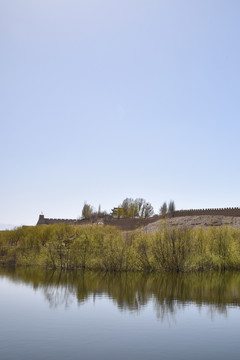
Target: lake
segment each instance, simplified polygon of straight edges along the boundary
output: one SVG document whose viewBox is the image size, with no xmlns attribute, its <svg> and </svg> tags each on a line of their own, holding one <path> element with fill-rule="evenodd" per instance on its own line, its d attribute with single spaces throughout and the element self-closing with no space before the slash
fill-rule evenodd
<svg viewBox="0 0 240 360">
<path fill-rule="evenodd" d="M 179 274 L 154 274 L 124 273 L 118 274 L 72 271 L 64 272 L 20 267 L 18 268 L 0 268 L 0 360 L 87 359 L 165 359 L 191 360 L 196 359 L 240 359 L 240 272 Z"/>
</svg>

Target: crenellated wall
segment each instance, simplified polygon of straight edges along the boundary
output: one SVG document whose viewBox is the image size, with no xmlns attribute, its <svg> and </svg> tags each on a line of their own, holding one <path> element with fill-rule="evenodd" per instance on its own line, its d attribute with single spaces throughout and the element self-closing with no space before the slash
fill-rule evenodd
<svg viewBox="0 0 240 360">
<path fill-rule="evenodd" d="M 59 219 L 49 218 L 45 218 L 44 215 L 39 215 L 39 219 L 37 223 L 37 225 L 47 225 L 61 223 L 72 224 L 76 224 L 77 220 L 75 219 Z"/>
<path fill-rule="evenodd" d="M 204 215 L 217 215 L 230 216 L 239 217 L 240 215 L 240 208 L 236 207 L 234 208 L 225 208 L 205 209 L 198 209 L 182 210 L 178 210 L 174 212 L 173 217 L 187 216 Z"/>
<path fill-rule="evenodd" d="M 145 218 L 122 218 L 118 219 L 114 217 L 108 215 L 100 219 L 96 218 L 96 219 L 89 220 L 83 219 L 79 220 L 75 219 L 61 219 L 45 218 L 44 215 L 39 215 L 39 219 L 36 225 L 49 225 L 54 224 L 63 223 L 71 225 L 77 225 L 98 224 L 114 226 L 118 227 L 121 231 L 131 231 L 157 221 L 158 220 L 163 218 L 180 217 L 188 216 L 205 215 L 218 215 L 234 217 L 240 217 L 240 208 L 217 208 L 215 209 L 201 209 L 181 210 L 177 210 L 172 214 L 168 214 L 165 216 L 160 216 L 156 215 L 152 217 L 144 219 Z"/>
<path fill-rule="evenodd" d="M 108 215 L 100 219 L 95 219 L 91 220 L 83 219 L 78 220 L 76 219 L 61 219 L 45 218 L 44 215 L 40 215 L 38 220 L 37 225 L 50 225 L 54 224 L 63 223 L 71 225 L 76 225 L 99 224 L 112 226 L 116 226 L 123 231 L 127 231 L 134 230 L 140 227 L 147 225 L 160 219 L 161 217 L 156 215 L 150 218 L 142 219 L 144 218 L 122 218 L 118 219 Z"/>
</svg>

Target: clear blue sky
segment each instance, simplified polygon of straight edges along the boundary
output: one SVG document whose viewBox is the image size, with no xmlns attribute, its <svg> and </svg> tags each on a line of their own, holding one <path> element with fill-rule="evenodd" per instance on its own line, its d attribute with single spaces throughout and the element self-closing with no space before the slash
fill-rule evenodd
<svg viewBox="0 0 240 360">
<path fill-rule="evenodd" d="M 126 197 L 142 197 L 151 202 L 156 213 L 163 201 L 173 199 L 178 209 L 185 208 L 240 206 L 240 168 L 239 164 L 240 136 L 240 1 L 236 0 L 78 0 L 0 0 L 0 100 L 0 145 L 1 163 L 0 186 L 0 223 L 35 224 L 41 211 L 48 217 L 75 218 L 80 215 L 84 201 L 89 201 L 96 209 L 100 203 L 102 208 L 108 210 L 117 205 Z"/>
</svg>

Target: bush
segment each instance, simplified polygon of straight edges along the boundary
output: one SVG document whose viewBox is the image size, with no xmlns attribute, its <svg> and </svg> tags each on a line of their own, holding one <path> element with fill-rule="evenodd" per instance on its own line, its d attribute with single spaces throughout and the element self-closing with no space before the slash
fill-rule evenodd
<svg viewBox="0 0 240 360">
<path fill-rule="evenodd" d="M 7 265 L 37 265 L 51 268 L 68 269 L 87 269 L 109 271 L 175 271 L 179 272 L 236 269 L 240 269 L 240 230 L 233 229 L 228 227 L 212 227 L 205 230 L 201 228 L 180 230 L 165 227 L 153 234 L 147 234 L 137 231 L 124 236 L 120 231 L 113 227 L 100 225 L 76 226 L 61 224 L 45 225 L 34 227 L 20 228 L 16 230 L 0 232 L 0 264 Z"/>
</svg>

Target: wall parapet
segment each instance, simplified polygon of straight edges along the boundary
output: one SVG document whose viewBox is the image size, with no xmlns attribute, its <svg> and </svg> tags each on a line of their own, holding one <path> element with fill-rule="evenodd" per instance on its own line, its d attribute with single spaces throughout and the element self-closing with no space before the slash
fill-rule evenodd
<svg viewBox="0 0 240 360">
<path fill-rule="evenodd" d="M 175 217 L 189 216 L 200 215 L 218 215 L 229 216 L 240 217 L 240 208 L 238 207 L 234 207 L 230 208 L 215 208 L 199 209 L 179 210 L 175 211 L 172 216 Z"/>
<path fill-rule="evenodd" d="M 78 221 L 75 219 L 61 219 L 49 218 L 45 218 L 43 214 L 39 215 L 39 219 L 38 220 L 37 225 L 48 225 L 60 223 L 74 224 Z"/>
<path fill-rule="evenodd" d="M 89 220 L 85 219 L 65 219 L 45 218 L 44 215 L 39 215 L 39 219 L 36 225 L 51 225 L 56 224 L 63 223 L 71 225 L 77 225 L 98 224 L 114 226 L 118 227 L 121 231 L 129 231 L 134 230 L 140 227 L 145 226 L 156 221 L 164 218 L 179 217 L 187 216 L 214 215 L 218 215 L 234 217 L 240 217 L 240 208 L 236 207 L 232 208 L 216 208 L 200 209 L 178 210 L 171 214 L 167 214 L 164 216 L 156 215 L 152 217 L 148 218 L 120 218 L 118 219 L 112 216 L 106 216 L 100 219 L 93 219 Z"/>
</svg>

